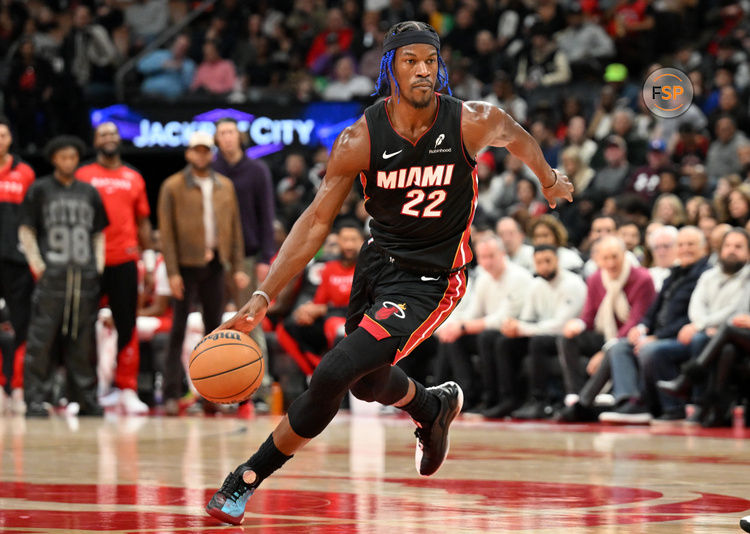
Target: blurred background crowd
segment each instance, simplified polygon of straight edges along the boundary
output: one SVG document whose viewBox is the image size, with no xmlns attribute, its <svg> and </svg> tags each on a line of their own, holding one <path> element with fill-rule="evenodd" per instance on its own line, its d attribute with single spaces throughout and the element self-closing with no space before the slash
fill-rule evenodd
<svg viewBox="0 0 750 534">
<path fill-rule="evenodd" d="M 218 121 L 215 137 L 191 137 L 184 169 L 156 170 L 142 156 L 134 178 L 116 128 L 91 129 L 90 108 L 115 102 L 161 102 L 165 108 L 198 102 L 216 105 L 358 100 L 369 105 L 379 69 L 383 36 L 392 23 L 413 19 L 429 22 L 440 33 L 454 97 L 485 100 L 501 107 L 534 135 L 550 164 L 567 174 L 575 186 L 574 201 L 550 210 L 528 168 L 502 148 L 477 155 L 479 195 L 473 235 L 475 256 L 468 296 L 449 321 L 411 357 L 398 363 L 427 385 L 455 376 L 467 394 L 466 410 L 491 418 L 557 418 L 564 421 L 650 422 L 690 420 L 710 426 L 729 424 L 731 408 L 747 399 L 742 373 L 750 323 L 750 140 L 750 3 L 746 0 L 290 0 L 286 1 L 88 0 L 0 0 L 0 76 L 6 120 L 0 126 L 0 178 L 3 182 L 4 226 L 15 221 L 33 174 L 59 173 L 62 148 L 45 160 L 41 148 L 61 134 L 76 135 L 90 146 L 76 151 L 80 160 L 93 156 L 103 170 L 81 173 L 100 193 L 110 221 L 106 233 L 128 233 L 148 258 L 124 257 L 108 247 L 104 277 L 137 276 L 132 305 L 98 316 L 99 403 L 137 414 L 156 406 L 170 414 L 218 409 L 195 398 L 185 381 L 181 362 L 203 332 L 240 304 L 264 277 L 286 233 L 321 185 L 328 155 L 325 147 L 289 147 L 272 157 L 256 160 L 245 156 L 246 141 L 233 120 Z M 299 394 L 323 353 L 339 340 L 356 253 L 369 231 L 360 188 L 355 187 L 320 255 L 273 304 L 263 330 L 255 335 L 269 362 L 268 379 L 254 401 L 234 408 L 244 415 Z M 644 79 L 659 67 L 677 67 L 689 76 L 695 93 L 691 108 L 678 118 L 662 119 L 647 111 L 640 92 Z M 25 321 L 15 318 L 12 301 L 31 301 L 32 283 L 21 298 L 2 283 L 10 317 L 3 356 L 8 409 L 29 412 L 31 400 L 23 392 Z M 64 379 L 51 372 L 44 410 L 71 396 Z M 198 253 L 185 255 L 183 240 L 199 235 Z M 109 206 L 132 203 L 131 224 Z M 223 205 L 204 201 L 226 182 Z M 129 349 L 141 354 L 136 366 L 123 355 Z M 26 259 L 8 252 L 1 261 L 19 263 Z M 158 201 L 144 197 L 144 190 L 159 191 Z M 9 181 L 27 179 L 21 193 Z M 17 166 L 22 156 L 34 169 Z M 189 213 L 204 212 L 203 224 Z M 240 210 L 227 210 L 235 198 Z M 50 361 L 64 361 L 65 350 Z"/>
</svg>

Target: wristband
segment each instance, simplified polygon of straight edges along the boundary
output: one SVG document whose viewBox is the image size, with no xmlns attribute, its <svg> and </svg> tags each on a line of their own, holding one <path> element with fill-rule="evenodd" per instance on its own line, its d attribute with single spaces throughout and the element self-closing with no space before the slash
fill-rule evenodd
<svg viewBox="0 0 750 534">
<path fill-rule="evenodd" d="M 152 272 L 155 270 L 156 262 L 156 254 L 154 250 L 150 249 L 147 249 L 142 251 L 142 258 L 145 269 L 148 272 Z"/>
<path fill-rule="evenodd" d="M 555 177 L 555 181 L 551 185 L 547 186 L 542 185 L 542 188 L 545 189 L 549 189 L 555 186 L 558 180 L 558 174 L 556 170 L 554 169 L 552 169 L 552 171 Z"/>
<path fill-rule="evenodd" d="M 257 290 L 252 293 L 252 296 L 258 295 L 263 297 L 266 301 L 268 307 L 270 307 L 271 301 L 269 295 L 265 292 L 261 290 Z"/>
</svg>

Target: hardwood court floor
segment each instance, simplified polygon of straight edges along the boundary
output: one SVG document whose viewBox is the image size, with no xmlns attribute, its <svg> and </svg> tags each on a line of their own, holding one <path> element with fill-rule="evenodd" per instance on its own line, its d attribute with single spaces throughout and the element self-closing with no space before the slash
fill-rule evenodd
<svg viewBox="0 0 750 534">
<path fill-rule="evenodd" d="M 415 473 L 413 426 L 407 419 L 389 416 L 371 417 L 339 416 L 320 438 L 312 442 L 251 498 L 243 527 L 224 526 L 204 514 L 203 507 L 225 475 L 267 436 L 277 419 L 262 417 L 247 421 L 230 418 L 131 418 L 26 420 L 22 418 L 0 418 L 0 532 L 7 533 L 110 532 L 195 532 L 412 534 L 454 532 L 712 534 L 739 532 L 738 520 L 750 507 L 750 433 L 743 430 L 703 431 L 625 427 L 570 426 L 542 423 L 490 423 L 463 419 L 454 425 L 450 458 L 434 478 L 422 479 Z"/>
</svg>

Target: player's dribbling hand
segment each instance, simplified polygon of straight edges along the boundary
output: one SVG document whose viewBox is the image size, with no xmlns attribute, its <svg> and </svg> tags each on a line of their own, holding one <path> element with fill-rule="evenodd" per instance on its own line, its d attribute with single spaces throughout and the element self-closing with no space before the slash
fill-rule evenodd
<svg viewBox="0 0 750 534">
<path fill-rule="evenodd" d="M 543 187 L 542 191 L 551 208 L 555 208 L 557 204 L 557 199 L 562 198 L 568 200 L 569 202 L 573 202 L 572 194 L 574 190 L 574 186 L 570 181 L 567 176 L 554 169 L 553 170 L 556 176 L 556 180 L 552 186 L 548 188 Z"/>
<path fill-rule="evenodd" d="M 253 295 L 243 307 L 231 318 L 219 326 L 216 330 L 222 330 L 227 329 L 236 330 L 248 334 L 260 323 L 265 316 L 267 308 L 267 302 L 261 295 Z"/>
</svg>

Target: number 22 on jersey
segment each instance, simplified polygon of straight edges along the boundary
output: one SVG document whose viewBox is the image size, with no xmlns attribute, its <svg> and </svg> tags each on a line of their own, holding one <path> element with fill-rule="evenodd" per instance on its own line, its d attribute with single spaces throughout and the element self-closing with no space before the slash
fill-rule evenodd
<svg viewBox="0 0 750 534">
<path fill-rule="evenodd" d="M 422 189 L 412 189 L 406 193 L 407 201 L 403 206 L 401 210 L 401 214 L 416 217 L 438 218 L 442 216 L 442 211 L 436 208 L 445 201 L 447 193 L 444 189 L 435 190 L 426 195 Z M 420 213 L 421 206 L 426 198 L 428 203 Z"/>
</svg>

